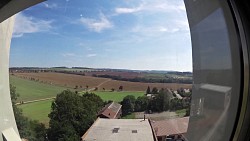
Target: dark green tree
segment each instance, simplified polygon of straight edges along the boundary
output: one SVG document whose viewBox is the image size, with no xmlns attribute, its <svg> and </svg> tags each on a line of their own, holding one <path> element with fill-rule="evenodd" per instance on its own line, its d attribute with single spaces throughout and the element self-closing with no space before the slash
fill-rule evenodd
<svg viewBox="0 0 250 141">
<path fill-rule="evenodd" d="M 125 97 L 124 97 L 121 103 L 122 107 L 122 113 L 123 115 L 127 115 L 133 112 L 134 110 L 135 101 L 135 97 L 133 95 L 129 95 Z"/>
<path fill-rule="evenodd" d="M 158 94 L 158 89 L 155 87 L 154 86 L 151 93 L 154 94 Z"/>
<path fill-rule="evenodd" d="M 49 115 L 50 119 L 48 133 L 49 140 L 54 141 L 79 141 L 81 136 L 83 135 L 92 124 L 96 118 L 96 111 L 97 105 L 92 101 L 87 98 L 93 99 L 92 98 L 94 97 L 88 95 L 88 94 L 84 96 L 80 96 L 69 90 L 66 90 L 61 93 L 57 95 L 55 100 L 52 104 L 51 109 L 52 107 L 51 112 Z"/>
<path fill-rule="evenodd" d="M 146 111 L 148 107 L 149 101 L 149 99 L 145 96 L 141 96 L 137 98 L 135 102 L 135 108 L 134 108 L 136 112 Z"/>
<path fill-rule="evenodd" d="M 87 92 L 83 94 L 82 97 L 86 98 L 94 103 L 93 107 L 94 107 L 96 112 L 99 112 L 102 107 L 104 106 L 104 101 L 100 98 L 101 97 L 93 93 L 89 93 Z"/>
<path fill-rule="evenodd" d="M 156 112 L 160 112 L 169 110 L 170 99 L 170 95 L 173 94 L 167 89 L 162 89 L 158 92 L 160 93 L 158 94 L 150 101 L 149 106 L 149 110 L 155 111 Z"/>
<path fill-rule="evenodd" d="M 146 92 L 146 94 L 150 94 L 151 92 L 150 87 L 148 85 Z"/>
<path fill-rule="evenodd" d="M 123 91 L 123 86 L 119 86 L 119 91 Z"/>
<path fill-rule="evenodd" d="M 185 117 L 190 116 L 190 108 L 189 106 L 186 110 L 186 114 L 184 115 Z"/>
</svg>

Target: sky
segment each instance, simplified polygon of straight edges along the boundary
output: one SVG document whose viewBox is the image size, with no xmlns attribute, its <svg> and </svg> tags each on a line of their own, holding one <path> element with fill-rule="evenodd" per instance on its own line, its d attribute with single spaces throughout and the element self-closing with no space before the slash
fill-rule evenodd
<svg viewBox="0 0 250 141">
<path fill-rule="evenodd" d="M 81 67 L 105 68 L 148 70 L 163 70 L 192 71 L 192 54 L 190 34 L 188 22 L 185 7 L 183 0 L 111 0 L 107 1 L 101 0 L 49 0 L 44 2 L 16 14 L 15 23 L 10 53 L 10 67 L 50 67 L 61 66 L 72 67 L 76 66 Z"/>
</svg>

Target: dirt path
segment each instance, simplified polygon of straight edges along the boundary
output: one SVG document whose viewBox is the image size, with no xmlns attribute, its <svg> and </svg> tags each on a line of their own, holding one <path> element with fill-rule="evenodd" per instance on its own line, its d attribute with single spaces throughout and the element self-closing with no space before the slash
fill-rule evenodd
<svg viewBox="0 0 250 141">
<path fill-rule="evenodd" d="M 88 92 L 92 91 L 97 87 L 98 88 L 102 85 L 112 80 L 113 79 L 108 79 L 110 80 L 107 80 L 101 83 L 94 87 L 89 89 Z"/>
<path fill-rule="evenodd" d="M 48 98 L 40 99 L 30 101 L 26 101 L 22 103 L 17 103 L 14 105 L 19 105 L 31 103 L 42 101 L 50 100 L 51 99 L 55 99 L 57 97 L 52 97 Z"/>
</svg>

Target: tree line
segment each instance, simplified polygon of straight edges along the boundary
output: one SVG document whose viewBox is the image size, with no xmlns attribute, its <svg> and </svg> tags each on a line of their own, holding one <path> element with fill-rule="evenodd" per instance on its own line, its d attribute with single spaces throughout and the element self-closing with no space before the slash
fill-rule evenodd
<svg viewBox="0 0 250 141">
<path fill-rule="evenodd" d="M 110 78 L 114 80 L 127 81 L 132 82 L 136 82 L 153 83 L 179 83 L 188 84 L 192 84 L 192 79 L 190 78 L 191 79 L 185 78 L 173 78 L 171 77 L 159 79 L 153 78 L 136 77 L 134 78 L 125 78 L 120 76 L 112 75 L 106 75 L 108 74 L 100 75 L 95 74 L 91 75 L 94 77 L 109 78 Z"/>
</svg>

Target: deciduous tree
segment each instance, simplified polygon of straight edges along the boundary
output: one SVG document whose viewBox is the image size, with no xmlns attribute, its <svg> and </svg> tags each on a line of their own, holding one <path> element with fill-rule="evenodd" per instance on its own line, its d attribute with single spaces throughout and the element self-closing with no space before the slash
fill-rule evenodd
<svg viewBox="0 0 250 141">
<path fill-rule="evenodd" d="M 61 93 L 57 95 L 55 100 L 52 104 L 51 109 L 52 107 L 51 112 L 49 115 L 50 119 L 48 133 L 49 140 L 56 141 L 79 141 L 81 136 L 83 135 L 92 124 L 96 118 L 97 108 L 98 107 L 94 100 L 98 99 L 98 97 L 94 96 L 90 96 L 90 94 L 87 94 L 83 96 L 80 96 L 69 90 L 66 90 Z"/>
<path fill-rule="evenodd" d="M 133 95 L 129 95 L 125 97 L 124 97 L 121 103 L 122 107 L 122 114 L 125 115 L 132 113 L 134 110 L 135 101 L 135 97 Z"/>
</svg>

